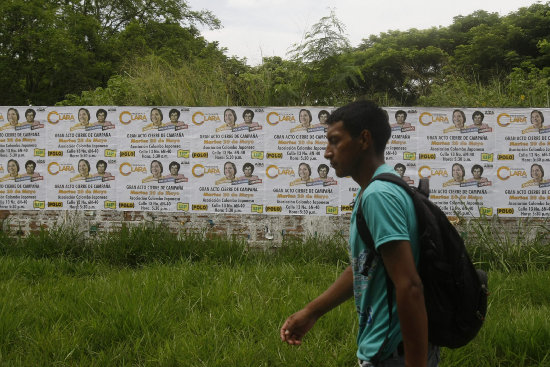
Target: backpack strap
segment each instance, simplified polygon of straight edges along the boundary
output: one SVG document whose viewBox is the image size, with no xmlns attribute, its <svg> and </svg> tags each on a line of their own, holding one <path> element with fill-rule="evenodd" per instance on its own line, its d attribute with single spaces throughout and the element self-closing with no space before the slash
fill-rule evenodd
<svg viewBox="0 0 550 367">
<path fill-rule="evenodd" d="M 366 245 L 369 250 L 369 252 L 365 261 L 362 275 L 367 275 L 373 261 L 378 256 L 381 262 L 382 260 L 378 252 L 376 251 L 374 241 L 366 223 L 361 204 L 361 196 L 355 201 L 358 206 L 356 213 L 356 226 L 359 234 L 362 240 Z M 429 195 L 429 179 L 425 178 L 421 178 L 417 190 L 413 189 L 403 180 L 397 175 L 390 173 L 382 173 L 372 178 L 369 184 L 376 180 L 390 182 L 401 187 L 413 198 L 415 191 L 419 192 L 428 197 Z M 386 279 L 386 286 L 389 321 L 389 326 L 384 341 L 376 354 L 371 358 L 371 362 L 376 366 L 380 362 L 381 356 L 389 341 L 389 334 L 392 320 L 393 310 L 393 294 L 394 286 L 392 281 L 384 268 Z"/>
</svg>

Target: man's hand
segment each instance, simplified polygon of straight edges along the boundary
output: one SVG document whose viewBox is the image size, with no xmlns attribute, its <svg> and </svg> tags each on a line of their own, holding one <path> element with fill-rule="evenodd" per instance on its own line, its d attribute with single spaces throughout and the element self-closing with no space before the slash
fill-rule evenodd
<svg viewBox="0 0 550 367">
<path fill-rule="evenodd" d="M 350 265 L 348 266 L 339 277 L 328 289 L 302 309 L 289 317 L 285 322 L 281 328 L 280 333 L 281 340 L 291 345 L 300 345 L 304 336 L 314 325 L 317 320 L 323 315 L 349 298 L 353 295 L 353 273 Z"/>
<path fill-rule="evenodd" d="M 302 339 L 305 335 L 314 325 L 318 318 L 315 317 L 305 309 L 303 309 L 288 317 L 287 319 L 281 328 L 280 333 L 281 340 L 291 345 L 299 345 L 302 343 Z"/>
</svg>

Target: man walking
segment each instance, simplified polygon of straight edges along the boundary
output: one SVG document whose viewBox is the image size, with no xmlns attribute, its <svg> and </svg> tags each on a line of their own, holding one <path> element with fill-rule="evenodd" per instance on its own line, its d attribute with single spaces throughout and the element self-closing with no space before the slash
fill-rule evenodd
<svg viewBox="0 0 550 367">
<path fill-rule="evenodd" d="M 387 113 L 372 102 L 358 101 L 337 109 L 329 116 L 327 135 L 328 144 L 324 156 L 329 160 L 338 177 L 350 176 L 361 186 L 351 218 L 349 243 L 350 247 L 351 263 L 334 283 L 323 293 L 285 321 L 280 331 L 281 340 L 292 345 L 300 345 L 304 336 L 321 316 L 354 295 L 359 321 L 357 357 L 361 366 L 431 366 L 437 366 L 439 358 L 439 349 L 428 345 L 428 330 L 422 283 L 416 269 L 419 253 L 417 222 L 412 199 L 403 189 L 389 182 L 376 181 L 369 185 L 372 178 L 378 174 L 396 171 L 384 163 L 384 150 L 391 133 Z M 378 254 L 369 269 L 365 269 L 365 261 L 369 250 L 357 231 L 357 205 L 361 205 L 365 220 L 371 234 Z M 393 283 L 395 291 L 392 307 L 394 316 L 390 321 L 386 289 L 386 273 Z"/>
</svg>

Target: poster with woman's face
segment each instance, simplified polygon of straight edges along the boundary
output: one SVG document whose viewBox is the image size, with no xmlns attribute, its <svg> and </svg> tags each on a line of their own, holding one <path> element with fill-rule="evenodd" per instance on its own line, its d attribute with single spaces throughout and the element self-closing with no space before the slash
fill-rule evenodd
<svg viewBox="0 0 550 367">
<path fill-rule="evenodd" d="M 264 192 L 265 176 L 261 166 L 255 166 L 258 162 L 249 161 L 229 160 L 221 162 L 215 160 L 207 161 L 197 159 L 193 160 L 191 172 L 193 176 L 194 182 L 190 205 L 191 211 L 196 213 L 205 212 L 243 214 L 264 214 Z"/>
<path fill-rule="evenodd" d="M 192 140 L 193 126 L 190 122 L 191 117 L 188 108 L 176 107 L 125 107 L 120 109 L 118 117 L 120 124 L 120 137 L 118 147 L 118 157 L 123 158 L 134 158 L 146 160 L 156 159 L 161 160 L 168 160 L 175 157 L 188 158 L 190 150 L 190 144 Z"/>
<path fill-rule="evenodd" d="M 117 183 L 120 178 L 116 173 L 117 165 L 109 160 L 81 158 L 77 160 L 68 158 L 59 157 L 50 159 L 45 172 L 48 188 L 46 209 L 81 210 L 115 210 L 117 198 Z"/>
<path fill-rule="evenodd" d="M 284 162 L 268 165 L 266 172 L 267 179 L 266 188 L 266 212 L 276 214 L 305 215 L 335 215 L 339 214 L 340 193 L 339 180 L 335 177 L 326 163 L 311 161 L 305 161 L 295 165 Z"/>
<path fill-rule="evenodd" d="M 24 159 L 11 158 L 0 160 L 0 208 L 11 210 L 38 210 L 45 209 L 46 205 L 46 183 L 44 179 L 44 171 L 46 167 L 43 160 L 39 163 L 35 160 L 23 158 Z"/>
<path fill-rule="evenodd" d="M 124 181 L 118 185 L 118 209 L 123 210 L 135 210 L 157 212 L 189 212 L 189 203 L 191 192 L 191 172 L 189 164 L 186 160 L 179 160 L 175 158 L 168 159 L 155 159 L 149 160 L 127 159 L 122 160 L 117 171 Z"/>
</svg>

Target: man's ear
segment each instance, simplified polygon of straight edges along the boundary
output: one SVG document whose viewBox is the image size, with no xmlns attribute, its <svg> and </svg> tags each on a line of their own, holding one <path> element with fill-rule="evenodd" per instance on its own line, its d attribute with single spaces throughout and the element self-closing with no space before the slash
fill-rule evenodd
<svg viewBox="0 0 550 367">
<path fill-rule="evenodd" d="M 372 136 L 369 130 L 365 129 L 364 128 L 359 135 L 359 143 L 362 149 L 365 150 L 369 149 L 372 145 Z"/>
</svg>

